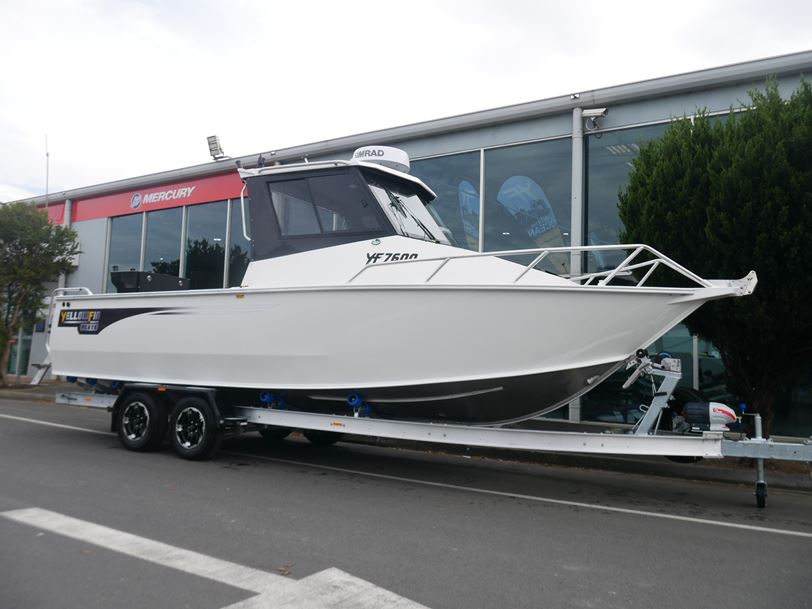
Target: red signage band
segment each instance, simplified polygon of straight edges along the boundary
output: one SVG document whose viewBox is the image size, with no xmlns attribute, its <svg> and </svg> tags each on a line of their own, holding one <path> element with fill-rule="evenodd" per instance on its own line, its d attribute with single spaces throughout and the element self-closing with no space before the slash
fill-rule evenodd
<svg viewBox="0 0 812 609">
<path fill-rule="evenodd" d="M 100 218 L 119 216 L 142 212 L 197 204 L 239 197 L 242 187 L 242 182 L 236 170 L 230 173 L 147 187 L 136 190 L 84 199 L 73 200 L 72 222 L 77 222 Z M 60 219 L 64 216 L 64 203 L 60 203 L 62 209 Z M 49 215 L 52 221 L 56 221 L 49 207 Z"/>
<path fill-rule="evenodd" d="M 46 210 L 44 205 L 38 208 L 47 212 L 48 218 L 51 224 L 58 224 L 60 225 L 64 223 L 64 218 L 65 206 L 64 202 L 58 202 L 60 203 L 49 204 Z"/>
</svg>

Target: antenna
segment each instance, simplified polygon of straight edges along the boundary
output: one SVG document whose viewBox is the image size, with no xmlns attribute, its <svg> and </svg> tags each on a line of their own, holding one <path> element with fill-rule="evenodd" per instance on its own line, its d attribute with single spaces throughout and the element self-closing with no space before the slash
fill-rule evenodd
<svg viewBox="0 0 812 609">
<path fill-rule="evenodd" d="M 47 212 L 49 201 L 49 160 L 48 141 L 48 137 L 45 133 L 45 145 L 46 167 L 46 174 L 45 197 L 45 208 Z"/>
</svg>

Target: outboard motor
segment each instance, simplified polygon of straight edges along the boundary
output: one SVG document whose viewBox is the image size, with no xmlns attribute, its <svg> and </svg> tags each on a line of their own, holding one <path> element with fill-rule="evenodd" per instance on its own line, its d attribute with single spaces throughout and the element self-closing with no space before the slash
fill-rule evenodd
<svg viewBox="0 0 812 609">
<path fill-rule="evenodd" d="M 736 431 L 739 426 L 738 416 L 732 408 L 724 404 L 707 400 L 702 393 L 693 389 L 679 386 L 673 393 L 669 401 L 669 406 L 672 415 L 671 422 L 673 432 L 682 433 L 708 431 Z"/>
<path fill-rule="evenodd" d="M 704 431 L 730 431 L 729 424 L 737 423 L 737 417 L 735 411 L 731 408 L 724 404 L 716 402 L 689 402 L 685 404 L 682 415 L 686 423 L 689 423 L 692 427 Z"/>
</svg>

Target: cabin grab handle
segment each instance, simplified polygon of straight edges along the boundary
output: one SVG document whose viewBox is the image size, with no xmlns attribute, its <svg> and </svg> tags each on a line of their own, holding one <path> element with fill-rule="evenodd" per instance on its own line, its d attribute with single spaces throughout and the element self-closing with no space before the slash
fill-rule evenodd
<svg viewBox="0 0 812 609">
<path fill-rule="evenodd" d="M 246 240 L 250 242 L 251 238 L 248 234 L 246 220 L 245 205 L 244 194 L 246 190 L 247 186 L 244 182 L 240 195 L 240 199 L 241 221 L 243 234 Z"/>
</svg>

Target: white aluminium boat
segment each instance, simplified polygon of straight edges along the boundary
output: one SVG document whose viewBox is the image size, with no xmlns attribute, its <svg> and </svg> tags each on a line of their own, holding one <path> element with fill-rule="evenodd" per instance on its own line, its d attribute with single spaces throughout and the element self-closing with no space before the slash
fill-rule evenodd
<svg viewBox="0 0 812 609">
<path fill-rule="evenodd" d="M 541 249 L 477 254 L 455 246 L 431 210 L 432 190 L 407 172 L 408 158 L 391 162 L 394 149 L 373 147 L 359 150 L 351 161 L 322 162 L 240 170 L 250 198 L 243 220 L 250 219 L 252 259 L 240 288 L 209 290 L 60 295 L 54 299 L 54 314 L 50 329 L 50 351 L 54 374 L 113 382 L 165 384 L 213 388 L 232 403 L 285 405 L 288 409 L 343 414 L 362 404 L 372 416 L 492 424 L 528 418 L 554 409 L 593 388 L 638 349 L 648 345 L 709 300 L 752 293 L 757 280 L 753 271 L 741 280 L 704 280 L 646 245 Z M 629 253 L 619 266 L 609 270 L 567 278 L 545 271 L 545 264 L 596 251 Z M 655 270 L 665 268 L 677 279 L 678 287 L 653 287 L 648 284 Z M 526 265 L 512 261 L 519 253 L 528 259 Z"/>
</svg>

